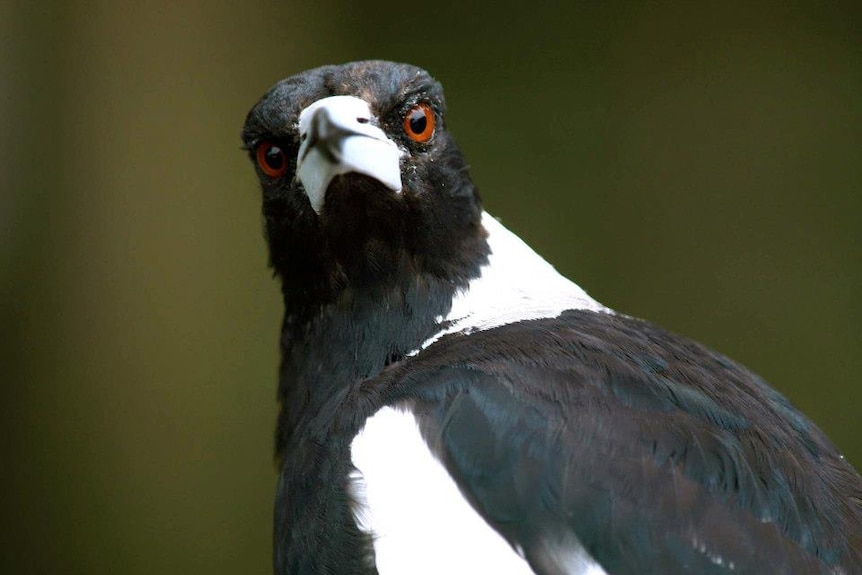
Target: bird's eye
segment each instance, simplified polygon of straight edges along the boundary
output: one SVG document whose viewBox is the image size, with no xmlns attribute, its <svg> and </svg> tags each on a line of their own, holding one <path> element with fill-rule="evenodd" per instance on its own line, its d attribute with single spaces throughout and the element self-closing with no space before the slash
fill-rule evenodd
<svg viewBox="0 0 862 575">
<path fill-rule="evenodd" d="M 430 105 L 424 102 L 415 105 L 409 110 L 405 116 L 403 126 L 404 130 L 408 137 L 414 141 L 421 143 L 427 142 L 433 137 L 435 130 L 436 120 L 434 112 Z"/>
<path fill-rule="evenodd" d="M 275 178 L 283 176 L 287 172 L 288 163 L 285 153 L 282 148 L 270 142 L 264 142 L 257 147 L 256 155 L 258 164 L 265 174 L 270 177 Z"/>
</svg>

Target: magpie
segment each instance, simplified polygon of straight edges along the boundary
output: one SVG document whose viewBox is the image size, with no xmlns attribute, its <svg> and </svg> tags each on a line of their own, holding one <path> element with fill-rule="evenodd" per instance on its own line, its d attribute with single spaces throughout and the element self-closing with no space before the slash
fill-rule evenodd
<svg viewBox="0 0 862 575">
<path fill-rule="evenodd" d="M 274 85 L 249 112 L 241 136 L 262 188 L 263 220 L 271 268 L 280 281 L 285 311 L 281 328 L 276 451 L 280 470 L 274 505 L 273 565 L 276 574 L 522 574 L 735 573 L 862 574 L 862 479 L 820 429 L 752 371 L 698 343 L 606 307 L 559 273 L 483 208 L 466 163 L 446 126 L 446 107 L 441 85 L 420 68 L 380 60 L 319 67 L 290 77 Z"/>
</svg>

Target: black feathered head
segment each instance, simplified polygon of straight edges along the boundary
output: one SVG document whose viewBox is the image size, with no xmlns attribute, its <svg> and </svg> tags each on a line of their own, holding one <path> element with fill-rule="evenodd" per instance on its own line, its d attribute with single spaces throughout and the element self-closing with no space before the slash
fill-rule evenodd
<svg viewBox="0 0 862 575">
<path fill-rule="evenodd" d="M 425 71 L 413 66 L 382 61 L 366 61 L 312 69 L 279 82 L 250 110 L 241 136 L 256 168 L 263 192 L 263 210 L 271 264 L 282 279 L 286 296 L 307 293 L 311 287 L 331 300 L 348 287 L 391 284 L 406 274 L 428 274 L 453 283 L 465 281 L 488 252 L 480 222 L 482 208 L 464 161 L 445 125 L 445 105 L 441 86 Z"/>
</svg>

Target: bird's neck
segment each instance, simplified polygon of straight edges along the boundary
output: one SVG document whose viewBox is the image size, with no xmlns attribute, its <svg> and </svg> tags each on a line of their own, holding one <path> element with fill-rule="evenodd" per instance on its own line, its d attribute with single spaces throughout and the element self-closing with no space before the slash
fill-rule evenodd
<svg viewBox="0 0 862 575">
<path fill-rule="evenodd" d="M 400 360 L 419 349 L 421 345 L 439 331 L 439 321 L 449 313 L 455 293 L 470 280 L 452 281 L 430 273 L 415 273 L 415 268 L 411 270 L 398 270 L 397 281 L 382 285 L 343 288 L 331 301 L 315 304 L 309 309 L 308 302 L 293 301 L 289 294 L 285 294 L 286 311 L 281 336 L 282 361 L 280 370 L 279 397 L 280 403 L 278 452 L 282 453 L 290 439 L 305 420 L 312 420 L 322 407 L 333 395 L 357 382 L 376 376 L 389 364 Z"/>
</svg>

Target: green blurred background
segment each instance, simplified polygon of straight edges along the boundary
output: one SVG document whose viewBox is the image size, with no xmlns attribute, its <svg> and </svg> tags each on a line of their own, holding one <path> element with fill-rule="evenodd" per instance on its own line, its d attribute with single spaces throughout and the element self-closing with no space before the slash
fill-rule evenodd
<svg viewBox="0 0 862 575">
<path fill-rule="evenodd" d="M 0 352 L 3 411 L 2 573 L 267 573 L 270 569 L 270 509 L 275 477 L 271 454 L 280 309 L 278 290 L 267 269 L 255 176 L 239 146 L 239 130 L 249 107 L 277 79 L 319 64 L 374 57 L 414 62 L 430 70 L 447 88 L 450 124 L 468 158 L 487 207 L 599 300 L 621 311 L 644 317 L 715 347 L 760 372 L 822 426 L 857 467 L 861 465 L 862 352 L 862 27 L 856 2 L 720 4 L 569 3 L 565 9 L 544 4 L 356 2 L 244 3 L 95 0 L 57 3 L 3 2 L 0 6 Z"/>
</svg>

